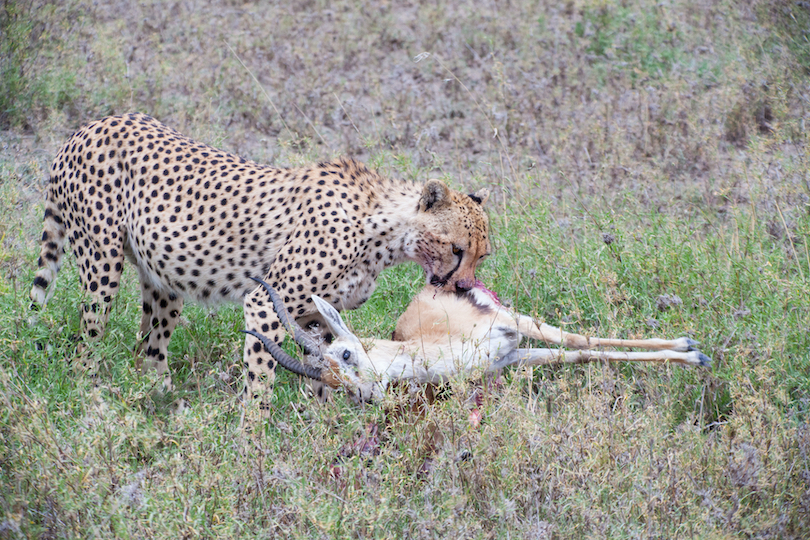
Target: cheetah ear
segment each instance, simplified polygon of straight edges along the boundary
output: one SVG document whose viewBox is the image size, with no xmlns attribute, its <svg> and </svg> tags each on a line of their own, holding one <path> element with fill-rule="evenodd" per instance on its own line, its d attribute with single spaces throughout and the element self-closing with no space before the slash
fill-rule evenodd
<svg viewBox="0 0 810 540">
<path fill-rule="evenodd" d="M 427 211 L 439 208 L 450 202 L 450 190 L 444 183 L 439 180 L 431 179 L 425 183 L 419 205 L 420 211 Z"/>
<path fill-rule="evenodd" d="M 489 197 L 490 193 L 487 188 L 483 188 L 474 193 L 470 193 L 469 196 L 473 201 L 481 205 L 485 204 Z"/>
</svg>

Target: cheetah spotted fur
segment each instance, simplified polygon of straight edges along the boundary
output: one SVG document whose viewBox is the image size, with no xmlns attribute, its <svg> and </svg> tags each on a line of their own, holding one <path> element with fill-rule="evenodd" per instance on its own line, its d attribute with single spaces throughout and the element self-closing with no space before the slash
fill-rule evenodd
<svg viewBox="0 0 810 540">
<path fill-rule="evenodd" d="M 146 369 L 156 369 L 170 389 L 167 346 L 186 299 L 212 304 L 243 301 L 246 327 L 258 329 L 278 343 L 284 336 L 266 293 L 250 278 L 261 277 L 282 293 L 289 312 L 302 321 L 316 312 L 310 296 L 316 293 L 339 309 L 355 309 L 370 297 L 382 269 L 411 259 L 423 267 L 429 284 L 449 290 L 467 290 L 475 285 L 475 267 L 490 251 L 487 217 L 482 208 L 486 190 L 469 195 L 453 191 L 436 179 L 422 185 L 384 178 L 352 159 L 340 159 L 310 167 L 283 169 L 258 164 L 190 139 L 146 115 L 130 114 L 105 118 L 86 125 L 69 138 L 52 163 L 46 199 L 41 252 L 30 298 L 43 307 L 54 292 L 52 285 L 61 264 L 65 240 L 70 241 L 88 301 L 82 305 L 82 331 L 85 340 L 100 340 L 109 317 L 110 303 L 118 290 L 125 256 L 137 267 L 143 300 L 138 351 Z M 244 363 L 247 373 L 246 392 L 258 396 L 274 379 L 275 362 L 252 335 L 245 338 Z M 82 360 L 92 370 L 93 361 Z"/>
</svg>

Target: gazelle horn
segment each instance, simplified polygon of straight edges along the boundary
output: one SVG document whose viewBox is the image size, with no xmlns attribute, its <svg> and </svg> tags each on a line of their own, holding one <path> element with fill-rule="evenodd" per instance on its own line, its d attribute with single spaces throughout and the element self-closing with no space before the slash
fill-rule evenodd
<svg viewBox="0 0 810 540">
<path fill-rule="evenodd" d="M 295 320 L 286 309 L 280 296 L 277 291 L 261 279 L 252 277 L 253 280 L 262 285 L 267 292 L 273 304 L 274 311 L 284 327 L 290 335 L 303 349 L 305 354 L 312 354 L 321 357 L 320 350 L 317 343 Z"/>
<path fill-rule="evenodd" d="M 243 330 L 244 333 L 252 335 L 261 341 L 265 348 L 278 363 L 280 365 L 286 369 L 298 375 L 304 376 L 318 381 L 322 381 L 322 369 L 313 366 L 305 365 L 285 352 L 280 346 L 264 336 L 253 330 Z"/>
</svg>

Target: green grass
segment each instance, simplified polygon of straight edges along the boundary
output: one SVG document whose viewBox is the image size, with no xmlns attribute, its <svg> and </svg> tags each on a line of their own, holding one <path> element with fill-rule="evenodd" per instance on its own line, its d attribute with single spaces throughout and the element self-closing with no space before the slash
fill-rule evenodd
<svg viewBox="0 0 810 540">
<path fill-rule="evenodd" d="M 3 483 L 15 497 L 7 501 L 8 519 L 24 514 L 23 534 L 36 536 L 55 526 L 66 536 L 118 534 L 122 536 L 229 535 L 276 531 L 305 536 L 412 536 L 427 527 L 436 535 L 455 535 L 468 528 L 483 534 L 522 534 L 544 522 L 565 536 L 587 534 L 601 520 L 605 536 L 682 536 L 692 530 L 703 537 L 729 530 L 752 534 L 777 525 L 788 536 L 804 531 L 802 470 L 810 464 L 806 458 L 810 370 L 807 314 L 808 288 L 798 271 L 808 272 L 806 261 L 787 261 L 784 247 L 741 210 L 709 238 L 695 239 L 701 218 L 686 222 L 659 215 L 615 216 L 595 213 L 595 222 L 610 222 L 617 240 L 607 246 L 594 222 L 584 221 L 563 230 L 554 224 L 548 206 L 512 209 L 493 218 L 498 250 L 479 274 L 504 298 L 523 311 L 580 332 L 624 337 L 691 335 L 715 361 L 713 371 L 639 365 L 548 368 L 509 374 L 503 387 L 486 393 L 484 426 L 476 431 L 467 424 L 465 383 L 458 381 L 451 397 L 428 412 L 445 436 L 429 477 L 420 475 L 425 422 L 392 424 L 379 457 L 352 456 L 341 462 L 339 479 L 329 474 L 344 448 L 382 415 L 379 407 L 354 408 L 340 397 L 323 407 L 303 398 L 296 380 L 283 374 L 276 388 L 272 418 L 249 433 L 239 429 L 242 406 L 236 396 L 241 319 L 238 309 L 222 309 L 214 319 L 206 310 L 190 306 L 172 344 L 177 391 L 163 398 L 152 393 L 160 381 L 135 374 L 131 352 L 138 319 L 138 290 L 132 278 L 116 300 L 109 335 L 95 350 L 106 361 L 94 391 L 92 381 L 70 369 L 72 334 L 78 330 L 76 272 L 70 265 L 61 272 L 57 294 L 37 325 L 28 327 L 25 292 L 4 297 L 0 339 L 11 346 L 3 368 Z M 387 336 L 421 279 L 417 268 L 409 266 L 382 274 L 379 293 L 347 319 L 364 335 Z M 683 303 L 662 311 L 655 306 L 658 295 L 677 294 Z M 172 403 L 180 397 L 187 401 L 183 413 L 172 413 Z M 31 344 L 46 341 L 54 348 L 46 355 Z M 734 236 L 742 252 L 722 245 Z M 457 460 L 467 450 L 473 461 Z"/>
<path fill-rule="evenodd" d="M 806 538 L 810 532 L 810 234 L 807 114 L 807 8 L 796 2 L 649 3 L 612 1 L 406 5 L 379 3 L 361 11 L 349 2 L 268 5 L 151 4 L 6 2 L 0 11 L 0 226 L 0 538 L 356 537 L 481 538 Z M 589 365 L 513 370 L 498 385 L 484 384 L 481 428 L 470 426 L 468 396 L 476 381 L 457 380 L 423 418 L 390 417 L 376 457 L 350 450 L 403 396 L 373 406 L 355 407 L 341 395 L 323 406 L 305 396 L 298 378 L 279 373 L 269 420 L 259 423 L 240 401 L 243 318 L 237 305 L 213 311 L 187 304 L 169 349 L 176 390 L 161 396 L 156 377 L 138 375 L 132 352 L 141 311 L 135 271 L 128 267 L 103 340 L 91 346 L 102 367 L 94 380 L 74 369 L 82 294 L 73 258 L 67 256 L 53 299 L 32 325 L 28 295 L 35 268 L 47 170 L 61 143 L 86 120 L 140 109 L 199 139 L 260 161 L 294 166 L 347 153 L 388 174 L 417 181 L 436 176 L 467 192 L 489 186 L 494 251 L 477 276 L 519 311 L 575 332 L 611 337 L 691 336 L 714 361 L 712 370 L 653 365 Z M 344 317 L 361 337 L 387 337 L 424 277 L 411 263 L 382 273 L 372 299 Z M 429 442 L 436 445 L 429 474 L 424 472 Z"/>
</svg>

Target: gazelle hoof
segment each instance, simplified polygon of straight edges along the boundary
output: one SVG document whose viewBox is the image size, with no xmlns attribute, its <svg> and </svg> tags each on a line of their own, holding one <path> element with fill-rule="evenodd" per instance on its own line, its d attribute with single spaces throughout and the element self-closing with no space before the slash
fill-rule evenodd
<svg viewBox="0 0 810 540">
<path fill-rule="evenodd" d="M 686 337 L 682 337 L 674 340 L 674 346 L 671 350 L 682 352 L 686 352 L 695 351 L 700 344 L 699 342 L 690 338 Z"/>
</svg>

